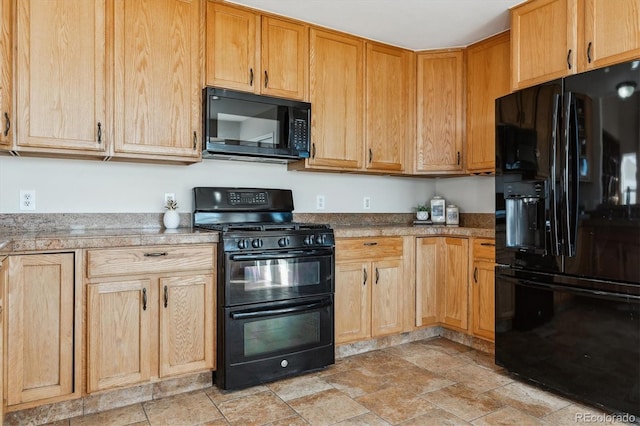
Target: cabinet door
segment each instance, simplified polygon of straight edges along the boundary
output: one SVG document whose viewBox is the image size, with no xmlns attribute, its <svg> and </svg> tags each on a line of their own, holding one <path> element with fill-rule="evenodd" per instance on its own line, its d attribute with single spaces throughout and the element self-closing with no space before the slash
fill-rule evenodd
<svg viewBox="0 0 640 426">
<path fill-rule="evenodd" d="M 357 38 L 311 28 L 310 33 L 310 98 L 313 106 L 311 135 L 312 139 L 311 157 L 307 162 L 312 166 L 325 166 L 338 169 L 358 169 L 362 168 L 363 128 L 363 67 L 364 55 L 363 41 Z"/>
<path fill-rule="evenodd" d="M 553 80 L 576 72 L 577 22 L 577 0 L 533 0 L 525 3 L 511 10 L 511 30 L 512 40 L 511 49 L 512 71 L 512 86 L 514 90 Z"/>
<path fill-rule="evenodd" d="M 160 278 L 161 301 L 160 312 L 160 354 L 159 359 L 160 377 L 180 374 L 213 368 L 214 350 L 214 325 L 215 305 L 213 287 L 213 280 L 211 275 L 198 275 L 194 276 Z"/>
<path fill-rule="evenodd" d="M 439 306 L 441 310 L 441 320 L 444 324 L 456 327 L 463 330 L 468 329 L 468 264 L 469 260 L 468 253 L 468 240 L 461 238 L 442 238 L 442 255 L 439 260 L 443 266 L 443 273 L 440 277 L 440 286 L 438 289 Z"/>
<path fill-rule="evenodd" d="M 413 97 L 411 93 L 414 89 L 410 68 L 412 52 L 373 43 L 367 43 L 366 52 L 366 104 L 365 167 L 372 170 L 393 171 L 404 171 L 405 145 L 409 141 L 412 104 Z"/>
<path fill-rule="evenodd" d="M 335 311 L 335 340 L 338 344 L 365 339 L 371 336 L 371 270 L 369 262 L 336 262 Z"/>
<path fill-rule="evenodd" d="M 591 69 L 639 58 L 640 54 L 640 2 L 636 0 L 584 0 L 584 39 L 580 46 L 585 50 L 581 56 L 582 69 Z"/>
<path fill-rule="evenodd" d="M 191 162 L 200 160 L 201 108 L 201 62 L 200 57 L 201 33 L 201 2 L 197 0 L 144 0 L 132 1 L 116 0 L 114 6 L 114 43 L 115 79 L 115 127 L 115 156 L 148 158 Z"/>
<path fill-rule="evenodd" d="M 438 278 L 438 242 L 441 238 L 435 237 L 429 238 L 416 238 L 416 326 L 425 326 L 434 324 L 440 321 L 438 313 L 437 288 Z"/>
<path fill-rule="evenodd" d="M 0 0 L 0 124 L 0 149 L 5 150 L 12 148 L 13 132 L 12 120 L 14 120 L 12 104 L 13 95 L 12 97 L 13 86 L 12 82 L 13 74 L 12 72 L 13 68 L 12 31 L 13 27 L 12 22 L 13 13 L 12 9 L 13 3 L 11 0 Z"/>
<path fill-rule="evenodd" d="M 494 263 L 481 261 L 477 261 L 473 263 L 472 282 L 472 297 L 473 317 L 472 322 L 473 326 L 472 330 L 474 335 L 488 339 L 493 341 L 495 330 L 495 302 L 494 279 L 495 275 L 494 268 Z"/>
<path fill-rule="evenodd" d="M 150 344 L 149 337 L 151 333 L 150 310 L 151 306 L 150 281 L 146 279 L 128 281 L 92 284 L 88 285 L 87 318 L 87 389 L 89 393 L 100 390 L 148 381 L 150 377 Z"/>
<path fill-rule="evenodd" d="M 308 51 L 309 47 L 308 27 L 305 25 L 263 16 L 261 30 L 261 93 L 273 96 L 303 100 L 307 94 L 308 68 Z"/>
<path fill-rule="evenodd" d="M 9 272 L 7 318 L 7 364 L 10 368 L 7 372 L 7 405 L 11 405 L 72 394 L 74 390 L 74 253 L 69 253 L 53 254 L 23 255 L 9 257 Z"/>
<path fill-rule="evenodd" d="M 463 51 L 456 51 L 433 53 L 422 53 L 417 56 L 417 127 L 416 172 L 453 171 L 459 171 L 463 170 L 462 147 L 462 131 L 464 124 L 464 80 Z"/>
<path fill-rule="evenodd" d="M 260 16 L 249 11 L 208 1 L 207 5 L 206 58 L 206 81 L 207 85 L 252 92 L 259 92 L 260 79 L 258 42 L 260 22 Z"/>
<path fill-rule="evenodd" d="M 377 337 L 402 332 L 403 324 L 403 267 L 402 260 L 391 259 L 373 262 L 371 269 L 372 304 L 371 308 L 372 336 Z"/>
<path fill-rule="evenodd" d="M 4 377 L 4 359 L 5 355 L 4 350 L 4 305 L 5 287 L 8 280 L 8 260 L 5 258 L 0 258 L 0 403 L 0 419 L 4 419 Z"/>
<path fill-rule="evenodd" d="M 466 169 L 470 172 L 495 172 L 495 99 L 509 93 L 510 83 L 510 44 L 509 31 L 491 39 L 471 46 L 466 50 L 467 60 L 467 95 L 466 148 L 467 156 Z"/>
<path fill-rule="evenodd" d="M 16 80 L 18 146 L 53 152 L 67 152 L 71 150 L 99 153 L 105 152 L 105 142 L 108 138 L 106 128 L 105 63 L 105 1 L 22 0 L 16 2 Z"/>
</svg>

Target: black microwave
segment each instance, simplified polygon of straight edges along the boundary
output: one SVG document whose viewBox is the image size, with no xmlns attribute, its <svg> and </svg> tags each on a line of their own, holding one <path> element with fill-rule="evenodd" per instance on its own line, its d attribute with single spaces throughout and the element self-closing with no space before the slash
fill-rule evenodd
<svg viewBox="0 0 640 426">
<path fill-rule="evenodd" d="M 203 143 L 203 158 L 221 158 L 259 161 L 288 162 L 308 158 L 310 154 L 310 134 L 311 104 L 302 102 L 212 87 L 204 88 L 203 100 L 204 105 L 203 116 L 204 134 Z"/>
</svg>

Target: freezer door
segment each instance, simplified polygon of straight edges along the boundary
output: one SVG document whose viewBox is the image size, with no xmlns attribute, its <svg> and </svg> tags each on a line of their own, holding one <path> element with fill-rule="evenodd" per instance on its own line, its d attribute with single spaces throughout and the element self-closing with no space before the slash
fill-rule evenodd
<svg viewBox="0 0 640 426">
<path fill-rule="evenodd" d="M 565 273 L 579 276 L 622 281 L 640 284 L 640 207 L 638 199 L 638 168 L 640 153 L 640 61 L 634 61 L 565 78 L 565 101 L 563 105 L 567 117 L 565 129 L 566 168 L 563 172 L 563 234 L 572 248 L 565 259 Z M 635 83 L 635 90 L 626 92 L 616 90 L 625 85 L 632 87 Z"/>
<path fill-rule="evenodd" d="M 560 168 L 554 167 L 561 148 L 562 80 L 522 90 L 496 100 L 496 254 L 498 263 L 527 268 L 535 268 L 543 271 L 562 272 L 562 260 L 560 249 L 560 220 L 562 193 Z"/>
</svg>

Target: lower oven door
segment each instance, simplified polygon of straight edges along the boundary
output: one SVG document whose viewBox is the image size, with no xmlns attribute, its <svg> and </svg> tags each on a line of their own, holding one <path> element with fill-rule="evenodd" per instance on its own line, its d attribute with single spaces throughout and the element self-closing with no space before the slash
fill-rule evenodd
<svg viewBox="0 0 640 426">
<path fill-rule="evenodd" d="M 524 378 L 585 402 L 618 412 L 638 416 L 640 412 L 640 297 L 637 295 L 557 284 L 565 278 L 556 276 L 541 278 L 531 272 L 526 278 L 510 276 L 508 272 L 496 274 L 496 322 L 495 351 L 496 363 Z M 592 280 L 584 284 L 606 285 Z"/>
<path fill-rule="evenodd" d="M 287 300 L 300 297 L 332 293 L 334 289 L 334 251 L 332 247 L 325 249 L 275 250 L 259 253 L 225 253 L 225 292 L 220 301 L 224 306 L 229 306 L 281 300 Z"/>
<path fill-rule="evenodd" d="M 238 389 L 321 368 L 334 363 L 334 319 L 333 295 L 326 295 L 322 297 L 305 298 L 266 304 L 258 304 L 232 308 L 221 307 L 221 318 L 224 323 L 216 375 L 216 384 L 223 389 Z"/>
</svg>

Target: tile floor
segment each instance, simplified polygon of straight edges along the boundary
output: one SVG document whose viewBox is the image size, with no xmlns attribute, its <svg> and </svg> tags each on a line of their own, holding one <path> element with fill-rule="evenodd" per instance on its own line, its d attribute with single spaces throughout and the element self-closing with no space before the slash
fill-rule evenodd
<svg viewBox="0 0 640 426">
<path fill-rule="evenodd" d="M 493 356 L 443 338 L 436 338 L 401 345 L 345 358 L 323 371 L 235 392 L 222 393 L 215 387 L 54 423 L 55 426 L 110 425 L 264 425 L 270 426 L 321 425 L 532 425 L 614 424 L 596 416 L 603 416 L 599 411 L 513 380 L 493 363 Z"/>
</svg>

